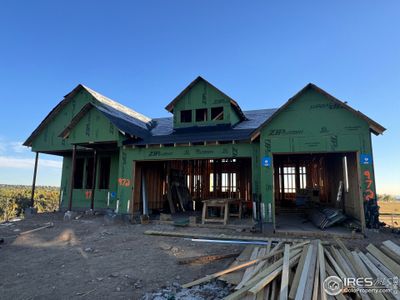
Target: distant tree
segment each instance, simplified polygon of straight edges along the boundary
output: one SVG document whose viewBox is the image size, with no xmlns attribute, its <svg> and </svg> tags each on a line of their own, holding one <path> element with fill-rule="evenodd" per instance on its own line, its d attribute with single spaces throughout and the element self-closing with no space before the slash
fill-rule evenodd
<svg viewBox="0 0 400 300">
<path fill-rule="evenodd" d="M 31 186 L 1 185 L 0 185 L 0 222 L 14 218 L 23 216 L 23 211 L 30 206 Z M 35 201 L 35 207 L 39 213 L 46 212 L 50 212 L 58 210 L 59 200 L 59 188 L 55 187 L 41 186 L 37 186 L 34 199 Z"/>
</svg>

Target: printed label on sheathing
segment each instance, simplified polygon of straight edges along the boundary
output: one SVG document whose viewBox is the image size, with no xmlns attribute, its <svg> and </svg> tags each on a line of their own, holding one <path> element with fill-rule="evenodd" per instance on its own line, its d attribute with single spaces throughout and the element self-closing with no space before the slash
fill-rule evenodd
<svg viewBox="0 0 400 300">
<path fill-rule="evenodd" d="M 372 162 L 372 156 L 368 154 L 360 154 L 360 163 L 366 165 L 371 164 Z"/>
</svg>

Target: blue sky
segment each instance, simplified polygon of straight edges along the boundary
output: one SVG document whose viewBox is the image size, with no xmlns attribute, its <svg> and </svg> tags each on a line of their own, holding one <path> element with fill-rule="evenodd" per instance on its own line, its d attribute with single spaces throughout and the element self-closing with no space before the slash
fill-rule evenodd
<svg viewBox="0 0 400 300">
<path fill-rule="evenodd" d="M 373 138 L 377 188 L 379 193 L 400 194 L 399 151 L 400 122 L 398 116 L 400 109 L 400 1 L 188 1 L 6 1 L 0 2 L 0 99 L 2 116 L 0 120 L 0 183 L 31 184 L 34 155 L 19 145 L 59 101 L 80 82 L 150 117 L 169 116 L 164 108 L 196 75 L 201 75 L 238 101 L 243 109 L 278 107 L 309 82 L 314 83 L 372 118 L 388 128 L 384 135 Z M 38 178 L 38 184 L 60 185 L 61 161 L 52 156 L 41 156 Z"/>
</svg>

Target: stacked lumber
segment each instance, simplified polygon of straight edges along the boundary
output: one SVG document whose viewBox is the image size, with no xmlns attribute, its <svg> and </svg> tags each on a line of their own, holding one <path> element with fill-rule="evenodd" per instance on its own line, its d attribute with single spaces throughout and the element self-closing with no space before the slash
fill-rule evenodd
<svg viewBox="0 0 400 300">
<path fill-rule="evenodd" d="M 332 294 L 328 295 L 325 289 L 324 280 L 331 275 L 342 279 L 347 278 L 371 278 L 374 282 L 373 288 L 387 288 L 383 293 L 376 292 L 372 293 L 358 288 L 365 288 L 365 286 L 355 286 L 356 283 L 345 281 L 340 293 L 334 296 L 335 299 L 347 299 L 347 294 L 360 299 L 400 299 L 400 292 L 396 284 L 392 279 L 400 277 L 400 246 L 390 240 L 384 242 L 379 247 L 372 244 L 368 245 L 364 251 L 357 250 L 350 250 L 339 238 L 331 243 L 323 242 L 319 240 L 305 241 L 279 241 L 271 242 L 264 246 L 252 245 L 246 247 L 229 268 L 183 285 L 182 288 L 189 288 L 216 279 L 222 280 L 235 286 L 230 295 L 224 298 L 228 300 L 243 299 L 328 299 L 332 299 Z"/>
</svg>

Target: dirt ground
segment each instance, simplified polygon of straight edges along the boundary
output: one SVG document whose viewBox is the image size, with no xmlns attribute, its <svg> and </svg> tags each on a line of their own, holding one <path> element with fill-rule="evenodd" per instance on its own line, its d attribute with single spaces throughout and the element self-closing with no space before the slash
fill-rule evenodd
<svg viewBox="0 0 400 300">
<path fill-rule="evenodd" d="M 0 238 L 4 237 L 4 243 L 0 244 L 0 299 L 141 299 L 145 293 L 157 290 L 173 284 L 183 284 L 228 267 L 234 258 L 225 259 L 202 265 L 178 265 L 177 258 L 190 257 L 211 254 L 223 254 L 241 251 L 244 246 L 227 244 L 199 243 L 179 238 L 143 235 L 144 230 L 187 231 L 199 233 L 223 233 L 228 235 L 251 234 L 249 233 L 240 233 L 232 229 L 196 228 L 198 227 L 183 228 L 166 225 L 134 225 L 122 222 L 107 224 L 102 216 L 84 216 L 78 220 L 64 221 L 61 213 L 39 214 L 25 220 L 14 222 L 10 225 L 0 224 Z M 362 248 L 371 242 L 375 244 L 388 239 L 399 243 L 399 235 L 386 231 L 369 233 L 369 239 L 344 240 L 350 249 Z M 18 236 L 21 232 L 42 226 L 47 222 L 54 222 L 54 227 Z"/>
<path fill-rule="evenodd" d="M 144 230 L 184 230 L 166 225 L 133 225 L 120 222 L 110 225 L 106 225 L 102 216 L 85 216 L 78 220 L 63 221 L 63 214 L 56 213 L 52 214 L 38 214 L 31 218 L 16 222 L 10 226 L 0 225 L 0 236 L 6 239 L 0 246 L 0 299 L 139 299 L 147 292 L 175 283 L 182 284 L 228 267 L 234 258 L 217 261 L 204 265 L 177 265 L 177 258 L 211 254 L 220 254 L 242 250 L 242 246 L 198 243 L 179 238 L 143 235 Z M 54 227 L 13 238 L 8 238 L 21 232 L 42 226 L 45 222 L 54 222 Z M 198 232 L 214 232 L 210 229 L 199 228 L 190 228 Z"/>
</svg>

